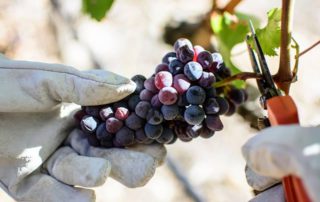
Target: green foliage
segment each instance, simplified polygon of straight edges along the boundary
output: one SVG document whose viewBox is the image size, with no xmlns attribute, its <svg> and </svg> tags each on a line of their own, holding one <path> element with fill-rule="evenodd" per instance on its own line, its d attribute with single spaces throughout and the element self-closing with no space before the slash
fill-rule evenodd
<svg viewBox="0 0 320 202">
<path fill-rule="evenodd" d="M 276 56 L 277 54 L 276 49 L 280 47 L 281 26 L 281 9 L 277 8 L 274 8 L 267 13 L 268 17 L 268 22 L 266 26 L 264 28 L 260 29 L 256 29 L 256 33 L 263 51 L 266 55 L 272 56 Z"/>
<path fill-rule="evenodd" d="M 219 44 L 219 50 L 223 57 L 226 64 L 231 70 L 233 75 L 234 74 L 241 72 L 231 61 L 231 52 L 233 47 L 238 44 L 244 41 L 247 33 L 249 32 L 248 20 L 251 19 L 253 20 L 254 24 L 258 24 L 258 20 L 256 18 L 240 13 L 236 13 L 234 16 L 229 13 L 225 12 L 222 14 L 216 15 L 211 18 L 211 26 Z M 245 82 L 241 81 L 236 81 L 234 84 L 238 87 L 243 87 Z"/>
<path fill-rule="evenodd" d="M 82 0 L 83 6 L 83 11 L 89 15 L 93 18 L 98 21 L 102 20 L 105 16 L 107 12 L 111 7 L 114 1 L 115 0 Z"/>
</svg>

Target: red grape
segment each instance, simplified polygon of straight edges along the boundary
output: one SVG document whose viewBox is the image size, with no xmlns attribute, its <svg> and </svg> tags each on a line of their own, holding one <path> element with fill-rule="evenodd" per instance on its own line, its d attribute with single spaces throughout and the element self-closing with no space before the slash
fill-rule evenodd
<svg viewBox="0 0 320 202">
<path fill-rule="evenodd" d="M 124 120 L 128 118 L 126 117 L 128 117 L 130 113 L 128 109 L 124 107 L 121 107 L 117 108 L 115 113 L 115 117 L 120 120 Z"/>
<path fill-rule="evenodd" d="M 172 74 L 169 72 L 165 71 L 162 71 L 158 72 L 155 76 L 155 86 L 160 90 L 165 87 L 169 87 L 172 86 L 173 78 L 172 79 Z"/>
<path fill-rule="evenodd" d="M 165 87 L 161 89 L 158 95 L 159 97 L 159 99 L 162 104 L 169 105 L 173 104 L 177 101 L 178 97 L 176 89 L 175 89 L 172 87 Z"/>
<path fill-rule="evenodd" d="M 179 94 L 182 94 L 188 90 L 191 85 L 191 84 L 188 78 L 183 74 L 177 74 L 179 75 L 175 75 L 173 81 L 173 85 L 175 89 L 176 89 Z"/>
</svg>

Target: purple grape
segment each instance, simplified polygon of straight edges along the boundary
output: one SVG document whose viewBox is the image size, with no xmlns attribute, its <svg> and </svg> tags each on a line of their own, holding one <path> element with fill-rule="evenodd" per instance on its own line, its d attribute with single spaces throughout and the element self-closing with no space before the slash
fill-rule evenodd
<svg viewBox="0 0 320 202">
<path fill-rule="evenodd" d="M 228 110 L 225 114 L 226 116 L 230 116 L 234 114 L 236 111 L 236 107 L 234 103 L 228 100 L 228 104 L 229 106 Z"/>
<path fill-rule="evenodd" d="M 216 101 L 218 102 L 219 106 L 219 110 L 218 114 L 221 115 L 222 115 L 228 112 L 229 108 L 229 104 L 227 100 L 221 97 L 216 97 Z"/>
<path fill-rule="evenodd" d="M 86 114 L 87 113 L 83 110 L 80 110 L 76 112 L 76 114 L 75 112 L 73 116 L 74 118 L 77 122 L 77 124 L 81 124 L 80 123 L 82 119 Z"/>
<path fill-rule="evenodd" d="M 131 78 L 132 82 L 133 80 L 136 85 L 136 88 L 134 93 L 139 94 L 144 88 L 144 83 L 146 79 L 143 75 L 135 75 L 135 76 Z"/>
<path fill-rule="evenodd" d="M 177 40 L 174 45 L 174 49 L 176 52 L 177 57 L 181 62 L 186 63 L 192 60 L 194 56 L 194 53 L 192 43 L 187 39 L 182 38 Z"/>
<path fill-rule="evenodd" d="M 206 139 L 212 137 L 215 133 L 215 132 L 204 126 L 201 131 L 200 134 L 201 137 Z"/>
<path fill-rule="evenodd" d="M 126 146 L 130 145 L 134 143 L 134 131 L 133 131 L 130 129 L 126 127 L 122 127 L 116 134 L 115 137 L 115 141 L 121 145 L 124 146 Z"/>
<path fill-rule="evenodd" d="M 199 85 L 205 88 L 212 88 L 212 84 L 216 81 L 216 79 L 213 73 L 209 72 L 203 72 L 201 77 L 198 83 L 199 83 Z"/>
<path fill-rule="evenodd" d="M 205 111 L 206 114 L 209 115 L 216 114 L 218 113 L 220 109 L 219 104 L 215 98 L 210 98 L 208 99 L 207 99 L 203 107 Z"/>
<path fill-rule="evenodd" d="M 191 125 L 197 125 L 201 124 L 201 123 L 204 119 L 205 118 L 205 114 L 202 108 L 196 105 L 192 105 L 186 109 L 184 113 L 184 118 L 187 123 Z"/>
<path fill-rule="evenodd" d="M 174 129 L 173 127 L 175 134 L 183 133 L 186 133 L 186 129 L 188 126 L 188 124 L 186 122 L 182 121 L 176 121 L 174 125 Z"/>
<path fill-rule="evenodd" d="M 202 51 L 197 57 L 197 61 L 203 68 L 204 69 L 208 69 L 212 66 L 213 62 L 213 59 L 211 53 L 208 51 Z"/>
<path fill-rule="evenodd" d="M 169 72 L 165 71 L 162 71 L 158 72 L 155 76 L 155 86 L 160 90 L 165 87 L 169 87 L 172 86 L 173 80 L 172 74 Z"/>
<path fill-rule="evenodd" d="M 177 105 L 181 107 L 190 105 L 188 101 L 187 100 L 186 95 L 186 91 L 185 93 L 179 96 L 178 100 Z"/>
<path fill-rule="evenodd" d="M 140 97 L 140 100 L 147 101 L 151 101 L 151 100 L 154 95 L 154 93 L 149 90 L 145 89 L 141 91 L 140 95 L 139 99 Z"/>
<path fill-rule="evenodd" d="M 149 110 L 150 108 L 151 110 L 151 104 L 149 102 L 145 101 L 140 101 L 137 105 L 135 109 L 135 111 L 136 115 L 137 115 L 142 118 L 145 119 Z"/>
<path fill-rule="evenodd" d="M 106 123 L 103 123 L 99 124 L 99 125 L 96 130 L 96 135 L 97 139 L 101 140 L 99 141 L 104 140 L 109 141 L 113 139 L 113 135 L 111 133 L 107 132 L 106 127 Z"/>
<path fill-rule="evenodd" d="M 137 130 L 143 127 L 144 123 L 144 120 L 140 118 L 140 117 L 135 114 L 137 113 L 131 113 L 131 114 L 125 121 L 125 125 L 129 128 L 133 130 Z"/>
<path fill-rule="evenodd" d="M 194 51 L 192 46 L 190 47 L 186 45 L 184 46 L 183 46 L 177 49 L 177 57 L 181 62 L 186 63 L 193 60 L 194 56 Z"/>
<path fill-rule="evenodd" d="M 89 116 L 87 115 L 83 117 L 80 123 L 80 125 L 83 131 L 87 133 L 94 133 L 98 125 L 98 120 L 92 116 Z"/>
<path fill-rule="evenodd" d="M 176 53 L 174 52 L 169 52 L 163 57 L 162 62 L 162 63 L 167 64 L 168 64 L 174 59 L 176 59 Z"/>
<path fill-rule="evenodd" d="M 189 88 L 191 84 L 188 78 L 183 74 L 178 74 L 174 76 L 173 83 L 174 88 L 175 88 L 180 95 L 187 91 Z"/>
<path fill-rule="evenodd" d="M 146 135 L 144 129 L 142 128 L 136 131 L 135 132 L 135 140 L 139 143 L 144 143 L 148 141 L 149 139 Z"/>
<path fill-rule="evenodd" d="M 146 118 L 148 123 L 153 125 L 157 125 L 161 123 L 162 123 L 163 119 L 163 116 L 158 110 L 154 109 L 150 109 L 148 112 L 148 113 Z"/>
<path fill-rule="evenodd" d="M 195 81 L 201 78 L 203 70 L 202 69 L 201 65 L 199 63 L 192 61 L 190 62 L 188 62 L 184 67 L 184 73 L 187 78 L 192 81 Z"/>
<path fill-rule="evenodd" d="M 129 108 L 131 111 L 134 111 L 138 103 L 141 101 L 139 95 L 133 95 L 129 98 L 128 102 Z"/>
<path fill-rule="evenodd" d="M 175 134 L 174 135 L 171 141 L 165 144 L 174 144 L 178 138 Z"/>
<path fill-rule="evenodd" d="M 155 85 L 155 78 L 153 77 L 148 78 L 146 81 L 145 79 L 144 86 L 145 88 L 154 93 L 157 93 L 158 91 L 158 90 Z"/>
<path fill-rule="evenodd" d="M 247 91 L 244 89 L 239 89 L 243 92 L 244 96 L 244 102 L 246 102 L 247 101 L 249 96 Z"/>
<path fill-rule="evenodd" d="M 179 114 L 178 115 L 175 119 L 175 120 L 184 121 L 184 115 L 186 108 L 187 107 L 179 107 Z"/>
<path fill-rule="evenodd" d="M 192 43 L 190 42 L 191 41 L 185 38 L 181 38 L 177 40 L 174 44 L 174 50 L 177 52 L 179 48 L 186 46 L 190 48 L 191 49 L 193 49 Z"/>
<path fill-rule="evenodd" d="M 202 104 L 205 100 L 206 98 L 206 94 L 204 90 L 199 86 L 193 86 L 189 88 L 186 94 L 187 101 L 191 104 L 198 105 Z"/>
<path fill-rule="evenodd" d="M 113 138 L 112 142 L 113 146 L 113 147 L 118 148 L 122 148 L 125 146 L 121 144 L 115 139 L 117 138 Z"/>
<path fill-rule="evenodd" d="M 194 48 L 194 56 L 193 61 L 197 61 L 197 59 L 200 52 L 201 54 L 201 52 L 206 50 L 202 47 L 198 45 L 194 46 L 193 50 Z"/>
<path fill-rule="evenodd" d="M 192 139 L 193 138 L 189 136 L 185 133 L 179 133 L 177 134 L 176 134 L 179 139 L 184 142 L 190 142 Z"/>
<path fill-rule="evenodd" d="M 223 64 L 217 71 L 216 74 L 217 72 L 217 76 L 218 75 L 222 78 L 226 78 L 231 76 L 231 71 L 227 66 L 226 68 Z"/>
<path fill-rule="evenodd" d="M 106 130 L 110 133 L 115 133 L 123 126 L 123 122 L 120 120 L 114 117 L 111 117 L 107 119 L 106 122 Z"/>
<path fill-rule="evenodd" d="M 213 98 L 217 96 L 217 93 L 216 88 L 212 88 L 214 87 L 206 89 L 205 88 L 206 93 L 206 97 L 209 98 Z"/>
<path fill-rule="evenodd" d="M 169 64 L 169 70 L 170 72 L 173 76 L 179 74 L 183 73 L 184 64 L 180 61 L 176 59 L 172 60 Z"/>
<path fill-rule="evenodd" d="M 212 56 L 213 62 L 211 66 L 210 68 L 209 66 L 209 71 L 213 73 L 217 72 L 220 68 L 224 62 L 223 63 L 223 59 L 220 53 L 212 53 Z"/>
<path fill-rule="evenodd" d="M 163 115 L 163 118 L 166 120 L 174 120 L 179 114 L 179 107 L 176 105 L 164 105 L 161 107 L 161 111 Z"/>
<path fill-rule="evenodd" d="M 160 137 L 157 138 L 156 141 L 161 144 L 166 144 L 172 141 L 174 137 L 174 133 L 173 132 L 170 128 L 166 127 L 164 127 L 163 131 Z"/>
<path fill-rule="evenodd" d="M 228 96 L 229 100 L 235 104 L 235 105 L 239 105 L 243 103 L 245 100 L 245 96 L 246 96 L 244 92 L 245 91 L 241 91 L 243 90 L 232 88 L 234 89 L 232 89 L 228 92 Z"/>
<path fill-rule="evenodd" d="M 162 125 L 153 125 L 148 123 L 146 124 L 145 125 L 144 130 L 147 137 L 151 139 L 156 139 L 160 137 L 163 131 L 163 129 Z"/>
<path fill-rule="evenodd" d="M 100 143 L 96 136 L 92 135 L 88 135 L 90 136 L 87 136 L 87 139 L 90 145 L 93 146 L 97 147 L 100 146 Z"/>
<path fill-rule="evenodd" d="M 152 97 L 151 102 L 151 106 L 155 108 L 159 108 L 163 105 L 162 104 L 159 99 L 158 94 L 156 94 Z"/>
<path fill-rule="evenodd" d="M 172 87 L 165 87 L 163 88 L 159 91 L 159 92 L 158 96 L 161 103 L 165 105 L 170 105 L 176 103 L 176 102 L 178 98 L 178 94 L 176 90 Z"/>
<path fill-rule="evenodd" d="M 86 114 L 87 114 L 94 117 L 98 118 L 99 117 L 99 113 L 101 106 L 86 106 L 85 109 Z"/>
<path fill-rule="evenodd" d="M 207 127 L 211 130 L 215 131 L 219 131 L 223 129 L 223 125 L 219 117 L 220 116 L 210 115 L 205 118 L 205 123 Z"/>
<path fill-rule="evenodd" d="M 169 67 L 168 64 L 163 63 L 158 65 L 157 66 L 155 72 L 157 73 L 161 71 L 169 71 Z"/>
<path fill-rule="evenodd" d="M 193 125 L 195 126 L 189 125 L 186 130 L 187 135 L 193 138 L 195 138 L 199 136 L 202 130 L 203 126 L 201 124 L 199 125 Z"/>
<path fill-rule="evenodd" d="M 104 121 L 109 118 L 114 116 L 114 112 L 112 108 L 113 107 L 108 106 L 107 107 L 103 107 L 100 111 L 99 114 L 101 119 Z"/>
</svg>

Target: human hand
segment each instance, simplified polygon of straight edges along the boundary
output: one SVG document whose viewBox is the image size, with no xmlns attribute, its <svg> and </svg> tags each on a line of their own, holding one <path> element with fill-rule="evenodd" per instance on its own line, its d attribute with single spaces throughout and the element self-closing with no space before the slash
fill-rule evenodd
<svg viewBox="0 0 320 202">
<path fill-rule="evenodd" d="M 296 125 L 289 125 L 285 126 L 272 127 L 262 131 L 245 143 L 245 144 L 242 148 L 242 152 L 247 164 L 246 174 L 247 180 L 250 186 L 259 191 L 268 190 L 259 194 L 253 201 L 284 201 L 283 191 L 281 185 L 278 186 L 271 189 L 268 188 L 280 182 L 283 177 L 290 175 L 298 176 L 302 180 L 309 197 L 313 201 L 320 201 L 320 132 L 320 128 L 316 127 L 303 127 Z"/>
<path fill-rule="evenodd" d="M 102 149 L 90 147 L 82 137 L 82 133 L 75 126 L 71 111 L 76 108 L 72 105 L 63 103 L 75 103 L 81 105 L 98 105 L 118 101 L 133 92 L 135 87 L 134 83 L 125 78 L 109 72 L 96 70 L 81 72 L 71 67 L 61 65 L 11 60 L 1 57 L 0 62 L 0 175 L 0 186 L 17 201 L 75 201 L 86 202 L 95 200 L 95 196 L 92 190 L 73 186 L 79 186 L 89 188 L 103 184 L 109 174 L 114 178 L 130 188 L 143 185 L 151 178 L 157 165 L 159 165 L 165 155 L 165 149 L 161 146 L 137 146 L 131 150 L 117 149 Z M 70 133 L 70 136 L 64 145 L 60 147 Z M 136 169 L 138 172 L 133 172 L 129 169 Z"/>
</svg>

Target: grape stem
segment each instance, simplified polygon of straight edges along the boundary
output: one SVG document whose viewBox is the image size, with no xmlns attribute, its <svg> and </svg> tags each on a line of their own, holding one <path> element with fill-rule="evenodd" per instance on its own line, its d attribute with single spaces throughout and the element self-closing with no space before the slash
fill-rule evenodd
<svg viewBox="0 0 320 202">
<path fill-rule="evenodd" d="M 293 79 L 293 75 L 290 66 L 290 56 L 291 40 L 291 36 L 293 20 L 293 15 L 294 1 L 296 0 L 282 0 L 281 26 L 281 33 L 280 54 L 280 59 L 279 68 L 277 73 L 274 77 L 274 80 L 279 88 L 287 94 L 289 93 L 291 83 Z"/>
<path fill-rule="evenodd" d="M 239 73 L 227 78 L 213 84 L 214 87 L 216 88 L 221 87 L 227 85 L 236 80 L 240 80 L 255 79 L 261 79 L 262 77 L 261 75 L 256 73 L 250 72 L 243 72 Z"/>
<path fill-rule="evenodd" d="M 296 52 L 295 55 L 295 62 L 294 67 L 292 72 L 293 74 L 293 78 L 292 82 L 298 81 L 297 80 L 297 75 L 299 62 L 300 54 L 300 49 L 299 45 L 296 40 L 292 37 L 292 42 L 293 40 L 294 45 L 292 45 L 292 48 L 294 48 Z"/>
</svg>

